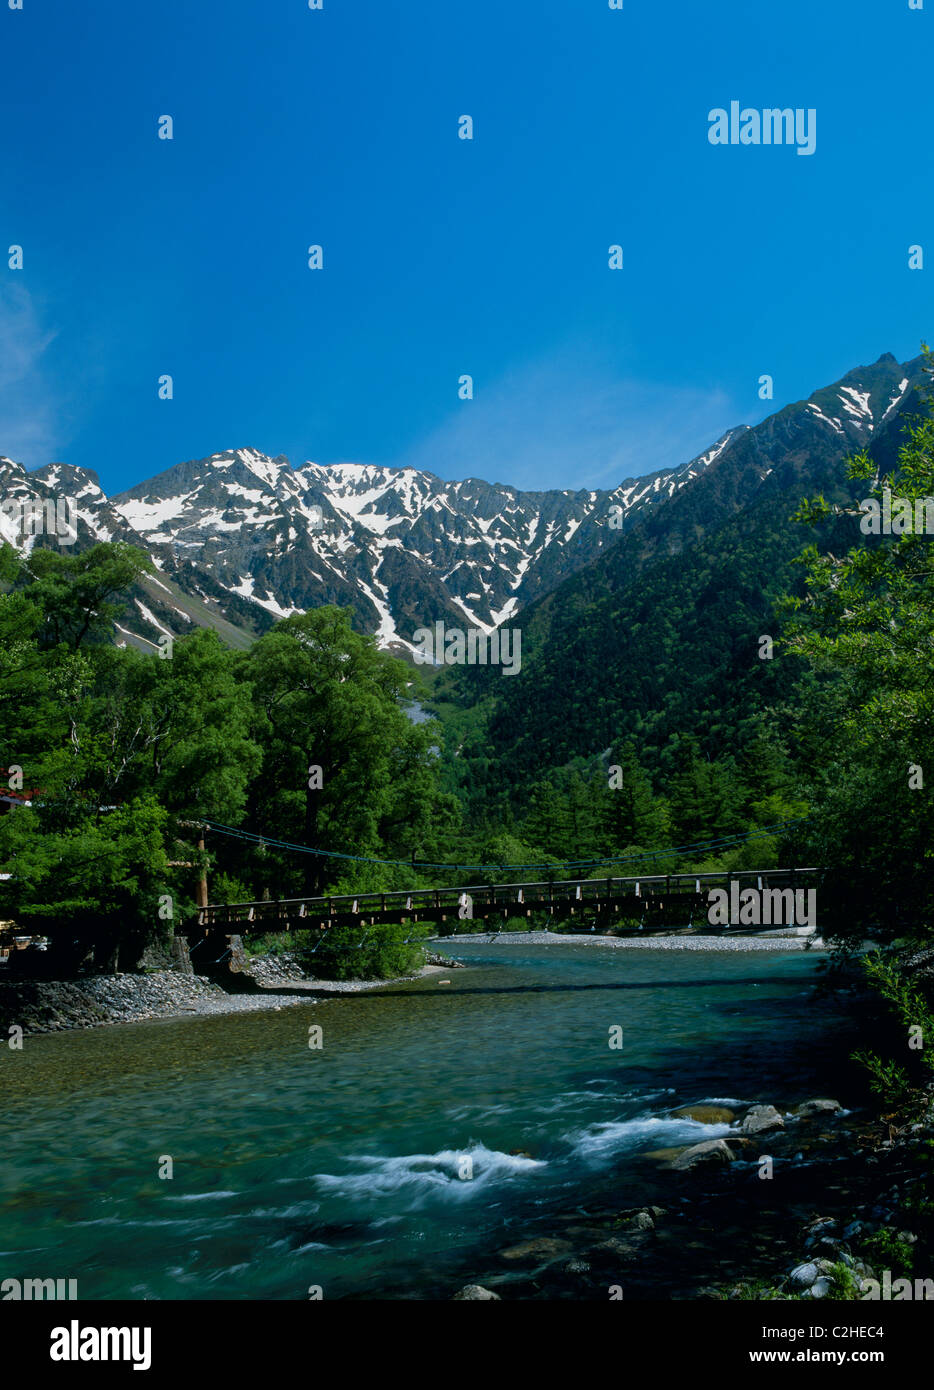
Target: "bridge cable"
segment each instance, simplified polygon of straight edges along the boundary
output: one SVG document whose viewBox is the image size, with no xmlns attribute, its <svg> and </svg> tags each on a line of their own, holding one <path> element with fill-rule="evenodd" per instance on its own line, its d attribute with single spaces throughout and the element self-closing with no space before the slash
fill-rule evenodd
<svg viewBox="0 0 934 1390">
<path fill-rule="evenodd" d="M 718 850 L 764 838 L 770 838 L 804 821 L 808 817 L 799 817 L 742 833 L 656 850 L 633 856 L 607 856 L 602 858 L 517 864 L 470 864 L 435 861 L 417 861 L 414 867 L 464 871 L 555 871 L 561 869 L 579 869 L 650 862 L 663 858 Z M 202 819 L 202 823 L 213 832 L 265 847 L 378 866 L 413 868 L 412 860 L 383 859 L 320 849 L 291 842 Z"/>
</svg>

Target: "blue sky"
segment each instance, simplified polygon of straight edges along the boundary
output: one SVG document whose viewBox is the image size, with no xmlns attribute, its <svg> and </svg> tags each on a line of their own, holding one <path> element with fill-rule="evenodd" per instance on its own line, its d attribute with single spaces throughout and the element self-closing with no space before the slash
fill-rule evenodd
<svg viewBox="0 0 934 1390">
<path fill-rule="evenodd" d="M 753 422 L 887 350 L 907 359 L 934 333 L 934 190 L 929 157 L 933 2 L 914 12 L 905 0 L 671 0 L 627 0 L 621 13 L 600 0 L 326 0 L 320 12 L 300 0 L 24 0 L 23 11 L 0 10 L 4 60 L 0 285 L 0 451 L 35 468 L 54 459 L 96 469 L 110 493 L 181 461 L 243 444 L 293 459 L 411 464 L 451 477 L 477 476 L 526 488 L 604 486 L 692 456 L 734 423 Z M 749 107 L 816 108 L 817 152 L 804 158 L 788 147 L 713 147 L 708 141 L 708 112 L 735 99 Z M 925 246 L 927 269 L 908 270 L 908 247 Z M 757 398 L 762 373 L 774 376 L 774 405 Z M 23 245 L 23 271 L 7 269 L 7 245 Z M 324 246 L 324 270 L 307 269 L 309 244 Z M 624 270 L 608 270 L 608 246 L 624 246 Z M 158 117 L 173 116 L 174 140 L 157 140 Z M 173 375 L 174 400 L 156 398 L 161 374 Z M 458 378 L 473 375 L 475 399 L 458 400 Z M 475 120 L 473 142 L 456 137 L 461 114 Z"/>
</svg>

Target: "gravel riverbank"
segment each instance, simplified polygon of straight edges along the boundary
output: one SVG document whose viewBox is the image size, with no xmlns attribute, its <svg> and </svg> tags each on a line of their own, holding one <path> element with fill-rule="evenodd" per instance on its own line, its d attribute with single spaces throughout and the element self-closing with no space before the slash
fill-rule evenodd
<svg viewBox="0 0 934 1390">
<path fill-rule="evenodd" d="M 819 950 L 824 948 L 821 938 L 786 935 L 726 936 L 707 936 L 674 934 L 643 937 L 618 937 L 594 934 L 576 935 L 546 931 L 503 931 L 491 933 L 460 933 L 456 936 L 434 936 L 431 940 L 451 946 L 460 941 L 482 944 L 551 944 L 597 946 L 626 950 L 639 949 L 655 950 L 746 951 L 768 950 L 783 951 L 806 949 Z"/>
<path fill-rule="evenodd" d="M 148 1020 L 282 1009 L 291 1005 L 315 1003 L 340 995 L 382 988 L 401 980 L 352 980 L 343 982 L 305 978 L 290 961 L 264 957 L 252 960 L 249 972 L 257 986 L 255 990 L 231 993 L 205 977 L 188 975 L 170 969 L 143 974 L 117 974 L 82 978 L 72 981 L 40 981 L 0 979 L 0 1028 L 5 1032 L 18 1025 L 25 1035 Z M 410 980 L 451 970 L 451 965 L 426 964 L 418 973 L 400 978 Z"/>
</svg>

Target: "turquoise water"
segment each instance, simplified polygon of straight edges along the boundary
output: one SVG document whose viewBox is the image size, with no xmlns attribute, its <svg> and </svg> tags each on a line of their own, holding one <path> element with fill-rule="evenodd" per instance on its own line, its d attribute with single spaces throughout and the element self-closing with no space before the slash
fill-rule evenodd
<svg viewBox="0 0 934 1390">
<path fill-rule="evenodd" d="M 815 957 L 808 954 L 613 950 L 592 945 L 457 944 L 470 969 L 282 1011 L 129 1025 L 27 1039 L 22 1054 L 3 1049 L 0 1071 L 5 1113 L 0 1198 L 0 1277 L 76 1277 L 81 1298 L 304 1299 L 319 1285 L 325 1297 L 446 1297 L 494 1263 L 500 1249 L 548 1228 L 548 1216 L 610 1193 L 622 1208 L 651 1199 L 661 1179 L 643 1152 L 714 1136 L 725 1128 L 666 1118 L 669 1108 L 705 1099 L 774 1101 L 781 1105 L 833 1090 L 835 1064 L 822 1024 L 834 1020 L 812 997 Z M 308 1028 L 323 1026 L 323 1049 L 308 1049 Z M 623 1028 L 623 1051 L 607 1046 L 613 1027 Z M 170 1156 L 173 1178 L 158 1177 Z"/>
</svg>

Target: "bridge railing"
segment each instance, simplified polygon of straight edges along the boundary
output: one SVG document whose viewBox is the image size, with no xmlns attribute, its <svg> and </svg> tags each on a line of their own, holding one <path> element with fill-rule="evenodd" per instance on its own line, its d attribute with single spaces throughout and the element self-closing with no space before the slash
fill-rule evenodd
<svg viewBox="0 0 934 1390">
<path fill-rule="evenodd" d="M 683 894 L 699 896 L 713 887 L 728 887 L 734 881 L 742 887 L 794 887 L 818 874 L 817 868 L 800 868 L 657 875 L 612 876 L 502 884 L 477 884 L 450 888 L 420 889 L 268 900 L 231 904 L 214 904 L 200 910 L 198 920 L 201 926 L 259 923 L 308 919 L 309 925 L 346 916 L 407 915 L 456 915 L 469 897 L 472 910 L 521 909 L 605 903 L 612 899 L 631 898 L 635 901 Z"/>
</svg>

